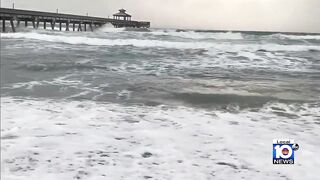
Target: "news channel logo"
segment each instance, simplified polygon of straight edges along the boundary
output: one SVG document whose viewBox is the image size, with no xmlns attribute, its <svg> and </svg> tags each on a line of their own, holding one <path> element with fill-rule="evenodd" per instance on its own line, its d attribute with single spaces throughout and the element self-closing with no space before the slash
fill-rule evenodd
<svg viewBox="0 0 320 180">
<path fill-rule="evenodd" d="M 273 142 L 273 164 L 294 164 L 295 160 L 295 151 L 299 150 L 299 145 L 296 143 L 291 139 L 274 139 Z"/>
</svg>

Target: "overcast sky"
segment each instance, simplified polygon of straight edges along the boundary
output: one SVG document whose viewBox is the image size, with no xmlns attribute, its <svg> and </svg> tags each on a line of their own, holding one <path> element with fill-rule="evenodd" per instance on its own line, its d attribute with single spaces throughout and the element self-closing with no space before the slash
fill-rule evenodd
<svg viewBox="0 0 320 180">
<path fill-rule="evenodd" d="M 218 30 L 222 29 L 227 30 L 248 30 L 279 31 L 320 32 L 320 0 L 1 0 L 1 7 L 12 7 L 12 3 L 15 2 L 15 7 L 17 8 L 55 12 L 58 7 L 60 13 L 86 14 L 106 17 L 110 16 L 120 8 L 126 8 L 129 13 L 133 15 L 133 19 L 140 20 L 146 20 L 151 21 L 153 27 L 172 28 L 210 29 Z"/>
</svg>

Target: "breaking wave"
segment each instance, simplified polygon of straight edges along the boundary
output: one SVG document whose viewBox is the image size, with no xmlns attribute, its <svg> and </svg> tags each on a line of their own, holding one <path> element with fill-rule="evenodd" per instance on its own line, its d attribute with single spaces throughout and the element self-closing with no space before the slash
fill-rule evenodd
<svg viewBox="0 0 320 180">
<path fill-rule="evenodd" d="M 148 48 L 158 48 L 181 49 L 208 49 L 206 50 L 215 49 L 222 50 L 224 51 L 229 50 L 240 51 L 244 50 L 255 51 L 261 50 L 268 51 L 299 51 L 320 50 L 320 46 L 310 45 L 291 45 L 267 44 L 235 44 L 229 43 L 201 42 L 191 42 L 169 41 L 158 40 L 142 39 L 108 39 L 92 37 L 76 36 L 72 36 L 54 35 L 37 33 L 33 32 L 27 33 L 12 33 L 2 34 L 2 38 L 25 39 L 29 39 L 49 42 L 64 43 L 75 45 L 105 46 L 130 46 Z"/>
<path fill-rule="evenodd" d="M 223 105 L 228 106 L 226 105 L 233 104 L 242 107 L 251 107 L 262 106 L 272 101 L 282 101 L 279 99 L 275 99 L 277 98 L 267 96 L 249 95 L 226 94 L 210 94 L 196 93 L 192 92 L 194 93 L 177 93 L 175 94 L 175 98 L 176 98 L 191 104 L 202 105 Z"/>
<path fill-rule="evenodd" d="M 98 29 L 99 32 L 105 32 L 118 33 L 122 32 L 126 29 L 124 28 L 115 28 L 111 25 L 109 24 L 107 24 L 103 26 Z"/>
<path fill-rule="evenodd" d="M 69 63 L 63 62 L 65 63 L 60 63 L 42 64 L 32 64 L 22 65 L 16 68 L 17 69 L 19 69 L 31 71 L 58 71 L 75 70 L 94 70 L 99 69 L 104 70 L 108 69 L 107 67 L 103 66 L 88 64 L 73 63 Z"/>
<path fill-rule="evenodd" d="M 228 32 L 222 33 L 224 32 L 218 33 L 203 33 L 192 31 L 187 31 L 179 32 L 172 30 L 165 31 L 161 30 L 162 31 L 154 31 L 150 33 L 154 35 L 171 36 L 184 38 L 191 39 L 201 39 L 206 40 L 210 39 L 223 40 L 239 40 L 243 39 L 243 37 L 241 33 L 236 33 Z"/>
<path fill-rule="evenodd" d="M 292 35 L 278 34 L 277 37 L 284 39 L 300 40 L 320 40 L 320 35 Z"/>
</svg>

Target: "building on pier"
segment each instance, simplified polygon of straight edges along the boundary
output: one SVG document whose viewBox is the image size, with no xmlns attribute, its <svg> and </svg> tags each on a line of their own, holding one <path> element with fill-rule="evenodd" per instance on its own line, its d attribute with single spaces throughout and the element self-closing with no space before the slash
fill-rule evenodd
<svg viewBox="0 0 320 180">
<path fill-rule="evenodd" d="M 113 19 L 119 20 L 130 21 L 131 21 L 131 17 L 133 17 L 129 14 L 127 14 L 125 9 L 120 9 L 119 12 L 113 15 Z"/>
</svg>

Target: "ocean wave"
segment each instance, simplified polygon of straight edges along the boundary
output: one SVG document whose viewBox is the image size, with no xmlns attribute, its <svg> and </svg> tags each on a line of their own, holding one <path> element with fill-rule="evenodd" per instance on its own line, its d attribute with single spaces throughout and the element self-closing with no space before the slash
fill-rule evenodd
<svg viewBox="0 0 320 180">
<path fill-rule="evenodd" d="M 92 70 L 90 71 L 97 70 L 108 70 L 108 68 L 104 66 L 94 65 L 90 64 L 72 63 L 60 62 L 60 63 L 42 64 L 32 64 L 22 65 L 14 69 L 19 69 L 31 71 L 44 71 L 42 72 L 49 71 L 60 71 L 73 70 L 77 70 L 81 71 L 86 70 Z"/>
<path fill-rule="evenodd" d="M 243 37 L 241 33 L 236 33 L 228 32 L 222 33 L 224 32 L 218 33 L 204 33 L 192 31 L 183 31 L 179 32 L 172 30 L 166 30 L 168 31 L 161 30 L 157 30 L 159 31 L 154 31 L 150 32 L 151 34 L 156 35 L 169 36 L 185 38 L 190 39 L 208 40 L 212 39 L 219 40 L 239 40 L 243 39 Z"/>
<path fill-rule="evenodd" d="M 201 49 L 212 50 L 233 51 L 237 52 L 245 50 L 252 51 L 256 51 L 260 50 L 267 51 L 301 51 L 320 50 L 320 46 L 310 45 L 290 45 L 268 44 L 239 44 L 225 43 L 203 42 L 190 42 L 172 41 L 152 40 L 146 39 L 142 40 L 136 39 L 111 39 L 97 38 L 81 36 L 72 36 L 52 35 L 32 32 L 30 33 L 10 33 L 2 34 L 2 38 L 25 39 L 29 39 L 50 42 L 71 44 L 72 45 L 79 45 L 102 46 L 130 46 L 148 48 L 161 48 L 184 49 Z"/>
<path fill-rule="evenodd" d="M 73 75 L 67 75 L 61 77 L 55 78 L 51 80 L 46 80 L 34 81 L 24 82 L 14 83 L 10 85 L 4 86 L 3 89 L 8 89 L 12 90 L 17 89 L 24 88 L 28 90 L 31 90 L 35 88 L 36 87 L 41 87 L 39 86 L 46 87 L 52 86 L 67 87 L 71 87 L 82 90 L 83 91 L 87 91 L 89 90 L 95 92 L 99 92 L 96 87 L 91 87 L 91 85 L 90 83 L 86 83 L 81 80 L 80 80 L 69 78 Z"/>
<path fill-rule="evenodd" d="M 320 35 L 288 35 L 282 34 L 278 34 L 276 35 L 272 35 L 283 39 L 301 40 L 320 40 Z"/>
<path fill-rule="evenodd" d="M 249 95 L 227 94 L 208 94 L 192 92 L 190 92 L 185 93 L 174 93 L 175 98 L 185 102 L 194 105 L 203 105 L 207 107 L 209 105 L 216 105 L 226 107 L 230 105 L 230 104 L 238 106 L 241 108 L 256 107 L 261 107 L 268 103 L 273 102 L 290 102 L 290 100 L 281 99 L 274 97 L 270 96 L 254 95 Z"/>
<path fill-rule="evenodd" d="M 109 24 L 107 24 L 97 29 L 98 32 L 102 32 L 113 33 L 120 33 L 126 30 L 124 29 L 126 28 L 115 28 L 111 25 Z"/>
<path fill-rule="evenodd" d="M 20 39 L 20 38 L 36 40 L 51 42 L 64 43 L 76 45 L 80 45 L 105 46 L 126 46 L 147 47 L 157 47 L 180 48 L 190 48 L 191 43 L 177 42 L 164 41 L 156 40 L 150 40 L 128 39 L 113 39 L 95 38 L 79 36 L 66 36 L 54 35 L 42 34 L 33 32 L 31 33 L 11 33 L 3 34 L 2 36 L 3 38 L 7 38 Z"/>
</svg>

